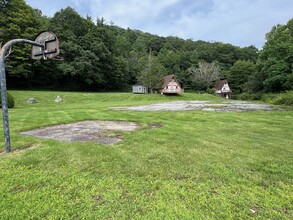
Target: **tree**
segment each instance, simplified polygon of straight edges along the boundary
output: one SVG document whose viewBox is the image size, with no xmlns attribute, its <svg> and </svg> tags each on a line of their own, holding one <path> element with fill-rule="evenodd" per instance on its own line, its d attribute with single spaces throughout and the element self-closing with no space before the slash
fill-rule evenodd
<svg viewBox="0 0 293 220">
<path fill-rule="evenodd" d="M 61 10 L 55 13 L 55 14 L 51 19 L 49 28 L 62 40 L 66 40 L 73 36 L 75 37 L 79 37 L 83 36 L 88 32 L 90 28 L 94 27 L 94 26 L 93 22 L 87 19 L 82 18 L 73 8 L 69 7 L 66 8 Z"/>
<path fill-rule="evenodd" d="M 199 68 L 191 67 L 186 71 L 191 74 L 192 79 L 196 86 L 197 84 L 200 89 L 206 89 L 210 87 L 213 81 L 214 81 L 220 78 L 221 77 L 221 73 L 220 68 L 218 64 L 214 62 L 210 63 L 208 63 L 204 61 L 200 61 L 199 64 Z"/>
<path fill-rule="evenodd" d="M 255 75 L 256 71 L 256 66 L 253 62 L 249 61 L 236 61 L 232 67 L 230 69 L 228 78 L 229 84 L 234 93 L 241 93 L 245 91 L 247 91 L 247 84 L 248 80 L 251 75 Z"/>
<path fill-rule="evenodd" d="M 113 57 L 113 61 L 111 67 L 111 73 L 108 77 L 108 84 L 107 89 L 119 91 L 123 91 L 124 89 L 128 87 L 128 84 L 131 79 L 129 72 L 127 59 L 121 56 L 117 57 Z"/>
<path fill-rule="evenodd" d="M 249 61 L 254 62 L 252 63 L 256 63 L 258 56 L 258 52 L 259 52 L 257 48 L 256 47 L 251 45 L 252 46 L 245 47 L 241 49 L 238 57 L 238 60 Z"/>
<path fill-rule="evenodd" d="M 128 57 L 128 61 L 129 77 L 129 81 L 130 85 L 136 84 L 137 82 L 137 78 L 136 78 L 138 70 L 139 62 L 138 53 L 132 50 L 131 50 Z"/>
<path fill-rule="evenodd" d="M 129 53 L 131 50 L 131 46 L 130 42 L 126 39 L 126 37 L 120 35 L 118 36 L 117 36 L 114 42 L 114 47 L 113 45 L 114 49 L 113 52 L 114 52 L 116 56 L 122 56 L 126 58 L 127 56 L 128 58 Z"/>
<path fill-rule="evenodd" d="M 169 74 L 170 73 L 175 73 L 180 70 L 179 67 L 179 60 L 178 53 L 174 52 L 173 50 L 169 50 L 165 48 L 162 48 L 157 56 L 161 64 L 165 67 Z"/>
<path fill-rule="evenodd" d="M 266 36 L 266 42 L 263 49 L 260 53 L 258 61 L 259 70 L 264 77 L 263 87 L 265 92 L 278 92 L 283 91 L 287 89 L 291 89 L 290 83 L 291 81 L 291 74 L 293 74 L 293 19 L 290 19 L 286 25 L 278 25 L 274 26 L 270 32 Z"/>
<path fill-rule="evenodd" d="M 24 38 L 28 39 L 33 40 L 36 35 L 46 24 L 45 18 L 41 15 L 39 11 L 33 9 L 22 0 L 0 0 L 0 42 L 5 43 L 11 39 Z M 8 75 L 8 84 L 14 85 L 20 81 L 22 82 L 26 80 L 31 77 L 32 71 L 32 63 L 29 57 L 29 53 L 31 46 L 24 44 L 12 46 L 12 52 L 7 60 L 7 66 L 6 70 Z"/>
<path fill-rule="evenodd" d="M 166 71 L 165 69 L 158 60 L 156 56 L 152 56 L 151 51 L 149 55 L 150 56 L 141 58 L 140 62 L 141 64 L 141 70 L 139 73 L 138 78 L 138 82 L 144 85 L 145 86 L 149 87 L 150 92 L 152 93 L 160 89 L 162 85 L 164 75 L 166 75 Z"/>
<path fill-rule="evenodd" d="M 184 87 L 193 86 L 198 89 L 204 89 L 211 85 L 210 79 L 201 76 L 197 79 L 194 74 L 200 60 L 204 60 L 212 66 L 217 63 L 218 70 L 223 74 L 228 73 L 231 66 L 238 60 L 255 62 L 258 52 L 256 48 L 252 46 L 243 48 L 219 42 L 210 42 L 186 40 L 176 37 L 162 37 L 136 30 L 124 29 L 107 22 L 103 18 L 99 18 L 95 21 L 90 17 L 83 18 L 73 9 L 69 7 L 56 12 L 52 18 L 45 17 L 40 10 L 33 9 L 25 4 L 25 0 L 0 0 L 0 37 L 3 42 L 18 37 L 33 39 L 38 32 L 45 29 L 53 31 L 58 37 L 60 44 L 60 55 L 65 60 L 61 62 L 30 61 L 28 54 L 30 47 L 22 45 L 13 47 L 13 53 L 9 58 L 8 65 L 14 68 L 7 68 L 8 80 L 15 85 L 19 82 L 34 85 L 54 86 L 59 84 L 66 89 L 73 89 L 112 90 L 123 89 L 139 80 L 149 85 L 152 90 L 160 88 L 161 80 L 164 74 L 176 74 L 177 78 Z M 278 51 L 285 50 L 277 56 L 277 62 L 282 61 L 281 57 L 285 57 L 284 62 L 288 66 L 282 69 L 279 65 L 269 68 L 271 64 L 275 65 L 272 58 L 267 59 L 269 54 L 275 46 L 267 46 L 268 52 L 263 51 L 263 59 L 257 63 L 261 70 L 259 75 L 255 73 L 256 79 L 249 82 L 258 82 L 259 76 L 264 76 L 265 83 L 261 84 L 268 90 L 286 89 L 291 88 L 290 74 L 292 74 L 292 67 L 287 68 L 293 60 L 287 43 L 278 49 Z M 287 27 L 289 31 L 285 38 L 291 37 L 292 26 L 291 22 Z M 282 73 L 287 78 L 274 76 L 278 68 L 278 75 Z M 148 56 L 148 49 L 152 49 L 152 56 Z M 200 64 L 202 69 L 205 64 Z M 253 88 L 260 88 L 258 85 Z"/>
<path fill-rule="evenodd" d="M 135 40 L 135 41 L 132 46 L 133 50 L 137 53 L 138 57 L 140 58 L 146 55 L 147 55 L 147 48 L 146 43 L 144 37 L 140 36 Z"/>
</svg>

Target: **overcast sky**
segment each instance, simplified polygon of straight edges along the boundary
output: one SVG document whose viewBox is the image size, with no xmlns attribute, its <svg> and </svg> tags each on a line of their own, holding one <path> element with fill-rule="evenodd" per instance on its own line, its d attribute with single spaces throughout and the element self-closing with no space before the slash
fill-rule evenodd
<svg viewBox="0 0 293 220">
<path fill-rule="evenodd" d="M 252 45 L 260 48 L 264 45 L 265 39 L 265 34 L 270 31 L 273 26 L 277 24 L 286 24 L 289 19 L 293 18 L 293 0 L 26 0 L 27 3 L 34 8 L 42 10 L 43 14 L 51 17 L 62 8 L 69 6 L 75 9 L 78 13 L 84 17 L 88 15 L 94 19 L 103 17 L 107 21 L 124 28 L 129 28 L 143 31 L 162 36 L 176 36 L 185 39 L 212 41 L 217 41 L 231 44 L 242 47 Z"/>
</svg>

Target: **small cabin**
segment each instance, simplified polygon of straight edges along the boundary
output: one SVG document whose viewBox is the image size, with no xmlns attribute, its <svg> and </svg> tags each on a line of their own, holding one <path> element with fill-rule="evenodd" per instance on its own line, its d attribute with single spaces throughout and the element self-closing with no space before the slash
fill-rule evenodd
<svg viewBox="0 0 293 220">
<path fill-rule="evenodd" d="M 182 89 L 177 80 L 175 76 L 175 75 L 172 74 L 164 77 L 163 83 L 161 91 L 162 94 L 180 94 L 182 91 Z"/>
<path fill-rule="evenodd" d="M 214 88 L 216 89 L 215 94 L 217 96 L 222 97 L 227 99 L 231 98 L 231 94 L 232 92 L 230 88 L 226 79 L 224 80 L 220 80 L 216 81 Z"/>
<path fill-rule="evenodd" d="M 132 88 L 133 93 L 136 94 L 147 94 L 148 92 L 148 88 L 144 86 L 140 85 L 133 85 Z"/>
</svg>

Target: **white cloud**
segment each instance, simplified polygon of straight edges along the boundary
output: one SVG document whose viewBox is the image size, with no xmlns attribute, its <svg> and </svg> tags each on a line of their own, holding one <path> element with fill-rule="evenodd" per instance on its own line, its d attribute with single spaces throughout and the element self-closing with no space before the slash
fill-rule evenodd
<svg viewBox="0 0 293 220">
<path fill-rule="evenodd" d="M 97 17 L 103 17 L 107 20 L 111 20 L 116 24 L 123 27 L 129 27 L 138 25 L 142 23 L 144 24 L 148 22 L 152 22 L 152 20 L 160 16 L 162 10 L 171 5 L 179 1 L 180 0 L 163 0 L 157 1 L 159 0 L 139 1 L 134 0 L 122 1 L 116 0 L 108 1 L 94 0 L 90 0 L 90 6 L 91 14 L 94 18 Z"/>
</svg>

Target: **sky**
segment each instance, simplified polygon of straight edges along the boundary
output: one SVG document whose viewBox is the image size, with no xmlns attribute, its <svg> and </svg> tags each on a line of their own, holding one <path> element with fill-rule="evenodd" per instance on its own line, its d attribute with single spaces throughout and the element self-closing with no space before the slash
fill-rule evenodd
<svg viewBox="0 0 293 220">
<path fill-rule="evenodd" d="M 44 15 L 51 17 L 58 11 L 69 6 L 74 8 L 82 17 L 91 16 L 95 22 L 97 17 L 103 18 L 109 23 L 111 22 L 120 27 L 134 29 L 165 37 L 168 36 L 176 36 L 185 39 L 209 41 L 210 42 L 218 42 L 229 43 L 233 45 L 243 47 L 253 45 L 258 48 L 262 48 L 265 42 L 265 34 L 269 32 L 274 25 L 287 23 L 289 19 L 293 18 L 293 0 L 26 0 L 27 4 L 34 8 L 40 9 Z"/>
</svg>

